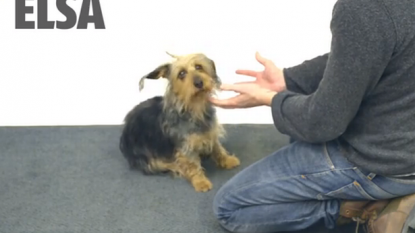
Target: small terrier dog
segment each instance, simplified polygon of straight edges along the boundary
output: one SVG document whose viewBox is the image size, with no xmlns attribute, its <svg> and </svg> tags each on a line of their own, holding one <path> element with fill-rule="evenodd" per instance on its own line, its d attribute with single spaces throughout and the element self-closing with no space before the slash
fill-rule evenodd
<svg viewBox="0 0 415 233">
<path fill-rule="evenodd" d="M 232 169 L 241 163 L 235 155 L 229 153 L 221 144 L 219 140 L 224 136 L 225 131 L 217 120 L 215 109 L 208 99 L 219 88 L 221 81 L 217 74 L 214 61 L 203 54 L 193 54 L 182 56 L 166 53 L 175 59 L 170 63 L 162 64 L 139 80 L 140 90 L 144 87 L 144 79 L 158 79 L 162 77 L 168 79 L 168 85 L 164 95 L 153 97 L 136 105 L 126 116 L 124 120 L 124 127 L 121 134 L 119 147 L 132 169 L 137 168 L 147 175 L 167 172 L 186 179 L 191 183 L 196 192 L 207 192 L 212 188 L 212 184 L 205 174 L 201 162 L 202 158 L 210 156 L 219 168 Z"/>
</svg>

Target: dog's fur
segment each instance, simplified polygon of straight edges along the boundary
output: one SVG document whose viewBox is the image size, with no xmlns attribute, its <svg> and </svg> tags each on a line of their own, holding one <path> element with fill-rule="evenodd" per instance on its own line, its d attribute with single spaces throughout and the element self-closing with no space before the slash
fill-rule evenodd
<svg viewBox="0 0 415 233">
<path fill-rule="evenodd" d="M 205 174 L 201 164 L 201 159 L 209 155 L 218 166 L 227 169 L 234 168 L 240 164 L 239 159 L 228 152 L 221 144 L 219 140 L 224 134 L 224 130 L 217 120 L 215 109 L 208 100 L 210 96 L 220 85 L 220 79 L 216 72 L 215 63 L 203 54 L 192 54 L 184 56 L 169 55 L 176 59 L 170 63 L 163 64 L 140 79 L 140 89 L 143 89 L 144 79 L 158 79 L 162 77 L 168 79 L 168 86 L 164 95 L 154 97 L 142 102 L 133 108 L 126 116 L 124 120 L 124 126 L 120 140 L 120 150 L 129 163 L 130 167 L 142 170 L 144 174 L 153 174 L 169 172 L 184 178 L 189 181 L 197 192 L 206 192 L 212 188 L 212 184 Z"/>
</svg>

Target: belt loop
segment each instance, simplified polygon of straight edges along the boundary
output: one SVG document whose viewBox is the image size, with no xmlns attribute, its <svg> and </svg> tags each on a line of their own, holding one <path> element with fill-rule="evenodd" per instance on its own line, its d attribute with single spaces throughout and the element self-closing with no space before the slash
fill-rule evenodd
<svg viewBox="0 0 415 233">
<path fill-rule="evenodd" d="M 369 173 L 367 177 L 370 181 L 371 180 L 377 175 L 374 173 Z"/>
</svg>

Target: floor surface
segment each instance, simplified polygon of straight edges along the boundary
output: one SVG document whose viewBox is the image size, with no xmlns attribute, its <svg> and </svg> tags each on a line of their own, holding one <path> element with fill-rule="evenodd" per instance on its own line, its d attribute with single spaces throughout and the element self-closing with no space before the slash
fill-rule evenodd
<svg viewBox="0 0 415 233">
<path fill-rule="evenodd" d="M 178 179 L 174 180 L 167 176 L 144 176 L 140 173 L 131 171 L 118 149 L 118 140 L 121 130 L 120 126 L 56 127 L 10 127 L 0 128 L 0 233 L 148 233 L 166 232 L 171 233 L 226 233 L 217 223 L 212 214 L 212 200 L 217 189 L 225 182 L 243 168 L 287 144 L 289 139 L 282 135 L 271 125 L 227 125 L 228 137 L 224 144 L 230 151 L 236 153 L 241 160 L 241 166 L 233 170 L 218 170 L 210 163 L 206 164 L 207 174 L 215 188 L 207 193 L 196 193 L 186 181 Z M 330 232 L 354 232 L 354 227 Z M 320 233 L 329 231 L 313 229 L 305 232 Z"/>
</svg>

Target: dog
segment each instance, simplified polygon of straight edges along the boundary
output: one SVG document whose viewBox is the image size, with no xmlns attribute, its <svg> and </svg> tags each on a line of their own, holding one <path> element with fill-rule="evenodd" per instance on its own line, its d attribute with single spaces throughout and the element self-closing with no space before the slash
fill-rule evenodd
<svg viewBox="0 0 415 233">
<path fill-rule="evenodd" d="M 167 52 L 173 58 L 172 62 L 161 64 L 139 80 L 140 91 L 144 86 L 144 80 L 149 79 L 155 80 L 163 77 L 169 82 L 163 96 L 155 96 L 144 101 L 135 106 L 125 117 L 119 147 L 123 155 L 129 163 L 131 169 L 139 169 L 146 175 L 170 173 L 188 180 L 196 192 L 206 192 L 212 189 L 212 183 L 206 176 L 201 164 L 202 158 L 211 158 L 219 168 L 230 169 L 239 166 L 240 161 L 235 155 L 228 152 L 223 146 L 219 140 L 225 136 L 225 130 L 218 122 L 214 106 L 210 103 L 209 98 L 219 89 L 221 82 L 217 74 L 214 61 L 203 54 L 198 53 L 181 56 L 173 55 Z"/>
</svg>

